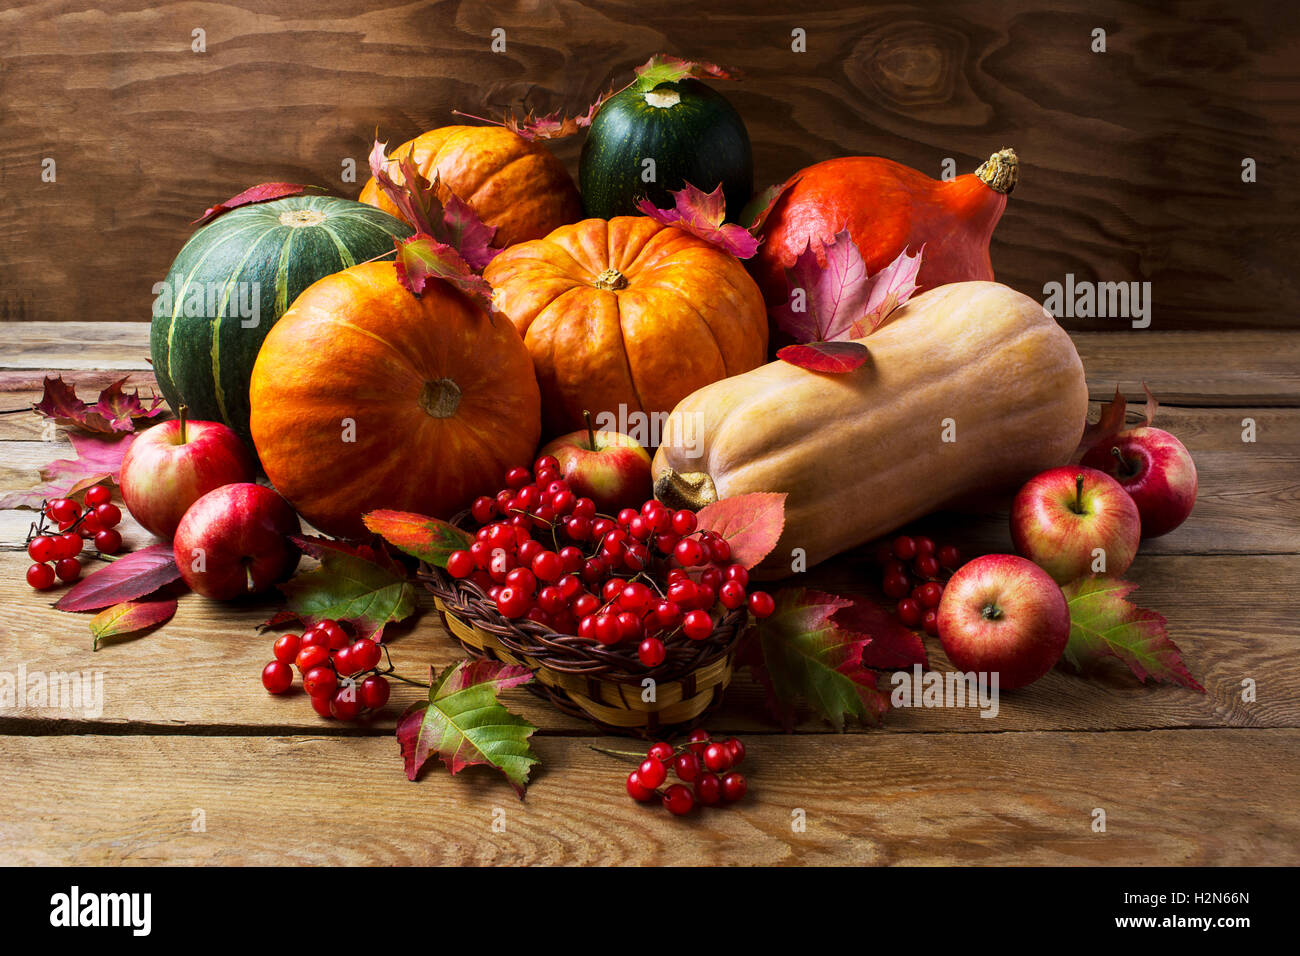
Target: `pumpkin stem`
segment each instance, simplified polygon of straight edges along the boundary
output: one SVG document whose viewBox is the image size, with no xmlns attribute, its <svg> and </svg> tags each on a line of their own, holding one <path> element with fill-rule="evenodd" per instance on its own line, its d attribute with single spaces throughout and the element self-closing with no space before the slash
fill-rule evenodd
<svg viewBox="0 0 1300 956">
<path fill-rule="evenodd" d="M 591 415 L 589 411 L 584 409 L 583 414 L 588 434 L 589 442 L 589 450 L 594 452 L 598 450 Z"/>
<path fill-rule="evenodd" d="M 696 511 L 718 500 L 716 488 L 710 476 L 703 472 L 678 473 L 669 467 L 655 479 L 653 491 L 656 498 L 665 504 L 676 509 Z"/>
<path fill-rule="evenodd" d="M 597 289 L 618 291 L 627 287 L 628 281 L 624 275 L 616 269 L 610 268 L 600 273 L 596 279 L 594 284 Z"/>
<path fill-rule="evenodd" d="M 183 404 L 178 407 L 179 433 L 179 443 L 182 445 L 186 444 L 187 439 L 186 430 L 188 411 L 188 406 Z"/>
<path fill-rule="evenodd" d="M 1005 148 L 991 155 L 988 160 L 977 168 L 974 175 L 998 193 L 1009 194 L 1018 182 L 1018 158 L 1013 148 Z"/>
</svg>

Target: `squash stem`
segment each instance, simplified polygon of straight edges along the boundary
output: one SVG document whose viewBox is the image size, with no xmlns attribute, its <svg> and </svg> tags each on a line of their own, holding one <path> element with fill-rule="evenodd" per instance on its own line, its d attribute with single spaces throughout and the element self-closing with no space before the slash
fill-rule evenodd
<svg viewBox="0 0 1300 956">
<path fill-rule="evenodd" d="M 975 176 L 998 193 L 1009 194 L 1018 182 L 1018 158 L 1013 148 L 1004 148 L 993 155 L 975 171 Z"/>
</svg>

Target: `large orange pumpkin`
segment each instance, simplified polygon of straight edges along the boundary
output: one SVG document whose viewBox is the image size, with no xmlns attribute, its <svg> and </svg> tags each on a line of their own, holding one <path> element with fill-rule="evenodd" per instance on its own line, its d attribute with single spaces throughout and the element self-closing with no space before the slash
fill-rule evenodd
<svg viewBox="0 0 1300 956">
<path fill-rule="evenodd" d="M 362 535 L 362 514 L 380 507 L 446 517 L 500 486 L 509 467 L 530 463 L 540 432 L 539 393 L 529 355 L 515 329 L 501 317 L 494 319 L 447 284 L 434 280 L 418 298 L 399 284 L 393 261 L 361 264 L 320 280 L 303 291 L 268 334 L 255 363 L 250 384 L 251 432 L 264 469 L 277 490 L 315 527 L 334 536 Z"/>
<path fill-rule="evenodd" d="M 642 217 L 617 217 L 610 220 L 590 219 L 557 229 L 544 239 L 514 245 L 496 256 L 483 273 L 494 289 L 494 302 L 517 326 L 533 358 L 542 395 L 544 427 L 550 435 L 583 427 L 583 412 L 665 414 L 694 390 L 766 362 L 767 321 L 761 292 L 738 259 L 685 231 Z"/>
<path fill-rule="evenodd" d="M 450 190 L 469 205 L 483 222 L 498 229 L 492 244 L 499 249 L 519 242 L 543 237 L 557 227 L 581 218 L 581 200 L 573 181 L 559 160 L 541 142 L 529 141 L 499 126 L 449 126 L 431 130 L 390 151 L 389 173 L 399 185 L 403 180 L 394 160 L 414 150 L 413 158 L 422 175 L 431 180 L 436 173 L 444 190 Z M 401 218 L 398 211 L 372 177 L 362 189 L 359 200 Z"/>
</svg>

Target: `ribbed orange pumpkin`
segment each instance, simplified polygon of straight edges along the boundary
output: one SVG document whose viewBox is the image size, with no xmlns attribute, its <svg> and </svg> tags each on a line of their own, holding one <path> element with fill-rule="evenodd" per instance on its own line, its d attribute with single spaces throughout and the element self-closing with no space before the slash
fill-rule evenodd
<svg viewBox="0 0 1300 956">
<path fill-rule="evenodd" d="M 500 485 L 508 468 L 531 462 L 540 433 L 539 393 L 529 355 L 514 327 L 499 317 L 495 321 L 450 286 L 434 280 L 418 298 L 399 285 L 393 262 L 374 262 L 355 266 L 309 285 L 265 338 L 254 367 L 250 384 L 251 432 L 264 469 L 277 490 L 315 527 L 334 536 L 362 535 L 362 514 L 387 507 L 446 518 Z"/>
<path fill-rule="evenodd" d="M 531 142 L 508 130 L 495 126 L 448 126 L 426 132 L 390 151 L 389 173 L 399 185 L 403 180 L 392 159 L 406 156 L 413 147 L 416 166 L 431 181 L 436 172 L 442 185 L 470 205 L 483 223 L 498 228 L 492 244 L 500 249 L 520 241 L 542 238 L 558 226 L 574 222 L 581 217 L 581 201 L 573 181 L 559 160 L 540 142 Z M 372 177 L 362 189 L 359 200 L 399 217 L 398 211 Z"/>
<path fill-rule="evenodd" d="M 583 427 L 583 412 L 667 413 L 686 395 L 717 380 L 753 369 L 766 361 L 767 321 L 761 293 L 738 259 L 689 233 L 642 217 L 617 217 L 610 220 L 590 219 L 554 230 L 547 238 L 512 246 L 496 256 L 483 273 L 494 289 L 494 304 L 516 324 L 533 358 L 542 395 L 544 427 L 549 435 Z"/>
</svg>

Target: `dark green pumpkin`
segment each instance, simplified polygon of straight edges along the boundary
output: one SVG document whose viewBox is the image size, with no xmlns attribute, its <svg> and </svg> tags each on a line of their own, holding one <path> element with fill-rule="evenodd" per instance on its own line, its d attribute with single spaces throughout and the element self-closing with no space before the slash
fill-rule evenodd
<svg viewBox="0 0 1300 956">
<path fill-rule="evenodd" d="M 681 189 L 686 182 L 708 193 L 721 184 L 727 201 L 727 220 L 735 221 L 753 193 L 753 161 L 749 136 L 739 115 L 723 96 L 695 79 L 662 83 L 648 91 L 632 86 L 604 102 L 593 120 L 580 158 L 580 186 L 586 215 L 599 218 L 638 214 L 637 201 L 645 196 L 662 209 L 674 206 L 670 191 Z M 643 181 L 643 161 L 649 157 L 655 160 L 655 182 Z"/>
<path fill-rule="evenodd" d="M 269 330 L 303 289 L 321 278 L 393 250 L 393 238 L 409 236 L 412 230 L 403 222 L 371 206 L 328 196 L 300 196 L 236 208 L 194 232 L 173 262 L 165 282 L 156 287 L 151 332 L 152 367 L 163 395 L 173 410 L 185 403 L 192 419 L 224 422 L 250 442 L 248 387 L 254 361 Z"/>
</svg>

